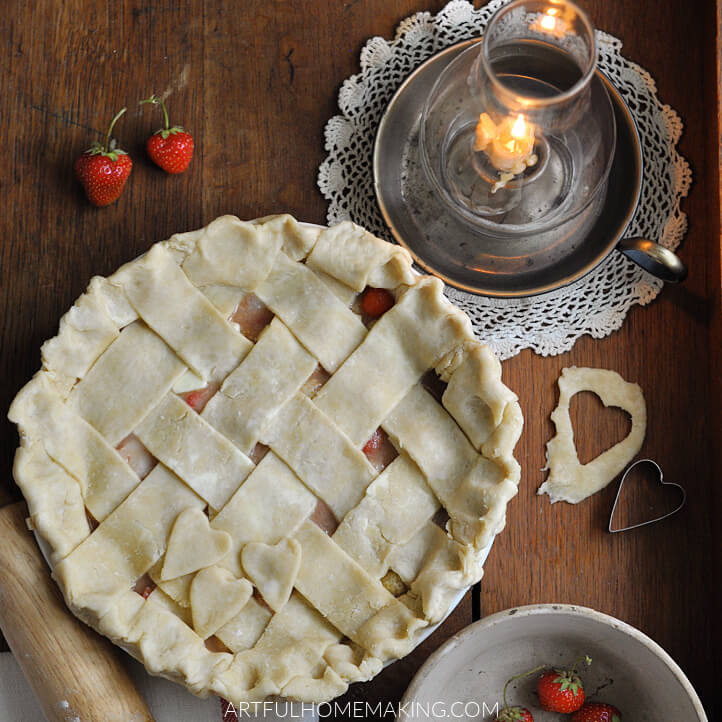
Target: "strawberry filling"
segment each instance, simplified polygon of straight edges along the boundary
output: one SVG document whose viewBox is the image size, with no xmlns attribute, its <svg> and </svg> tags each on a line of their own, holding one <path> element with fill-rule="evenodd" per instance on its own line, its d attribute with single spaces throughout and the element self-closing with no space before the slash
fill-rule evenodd
<svg viewBox="0 0 722 722">
<path fill-rule="evenodd" d="M 337 528 L 339 523 L 329 506 L 319 499 L 316 506 L 309 519 L 330 536 L 334 533 Z"/>
<path fill-rule="evenodd" d="M 360 300 L 360 306 L 362 313 L 370 319 L 374 319 L 378 318 L 391 308 L 395 302 L 394 296 L 390 292 L 385 289 L 367 287 L 363 293 Z"/>
<path fill-rule="evenodd" d="M 248 456 L 253 463 L 257 465 L 265 456 L 269 449 L 268 447 L 260 443 L 257 443 Z"/>
<path fill-rule="evenodd" d="M 219 638 L 214 635 L 205 640 L 204 641 L 205 646 L 210 652 L 215 653 L 232 653 L 229 649 Z"/>
<path fill-rule="evenodd" d="M 243 296 L 236 309 L 231 317 L 231 321 L 239 325 L 241 333 L 249 339 L 255 342 L 265 328 L 273 320 L 273 314 L 254 293 L 249 293 Z"/>
<path fill-rule="evenodd" d="M 437 402 L 441 403 L 443 394 L 445 392 L 447 385 L 436 373 L 433 369 L 426 372 L 422 377 L 420 381 L 421 385 L 435 398 Z"/>
<path fill-rule="evenodd" d="M 142 481 L 156 465 L 157 461 L 134 434 L 130 434 L 120 442 L 116 449 L 121 456 Z"/>
<path fill-rule="evenodd" d="M 380 472 L 398 456 L 398 452 L 389 439 L 387 434 L 379 427 L 365 445 L 362 450 L 371 464 L 373 465 L 377 472 Z"/>
<path fill-rule="evenodd" d="M 133 590 L 145 599 L 147 599 L 157 586 L 147 574 L 145 574 L 137 580 Z"/>
<path fill-rule="evenodd" d="M 208 386 L 185 393 L 180 395 L 192 409 L 198 413 L 200 413 L 210 399 L 216 392 L 219 388 L 219 384 L 209 384 Z"/>
<path fill-rule="evenodd" d="M 319 364 L 302 386 L 300 391 L 311 398 L 315 396 L 318 391 L 326 382 L 330 378 L 330 374 Z"/>
</svg>

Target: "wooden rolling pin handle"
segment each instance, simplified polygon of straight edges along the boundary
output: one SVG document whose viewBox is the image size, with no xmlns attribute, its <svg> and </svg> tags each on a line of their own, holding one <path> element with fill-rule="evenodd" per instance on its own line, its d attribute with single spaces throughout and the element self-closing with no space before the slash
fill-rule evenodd
<svg viewBox="0 0 722 722">
<path fill-rule="evenodd" d="M 119 659 L 120 652 L 108 641 L 71 615 L 52 579 L 35 541 L 25 524 L 28 509 L 23 502 L 0 508 L 0 627 L 15 657 L 34 690 L 49 722 L 154 722 L 150 712 Z"/>
</svg>

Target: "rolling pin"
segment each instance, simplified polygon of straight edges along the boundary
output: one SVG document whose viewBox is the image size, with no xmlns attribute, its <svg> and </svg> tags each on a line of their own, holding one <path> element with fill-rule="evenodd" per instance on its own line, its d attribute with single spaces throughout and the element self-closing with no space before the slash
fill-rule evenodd
<svg viewBox="0 0 722 722">
<path fill-rule="evenodd" d="M 37 696 L 48 722 L 154 722 L 150 712 L 119 659 L 120 652 L 108 641 L 71 615 L 67 609 L 36 543 L 24 522 L 28 512 L 24 501 L 0 508 L 0 626 L 10 648 Z"/>
</svg>

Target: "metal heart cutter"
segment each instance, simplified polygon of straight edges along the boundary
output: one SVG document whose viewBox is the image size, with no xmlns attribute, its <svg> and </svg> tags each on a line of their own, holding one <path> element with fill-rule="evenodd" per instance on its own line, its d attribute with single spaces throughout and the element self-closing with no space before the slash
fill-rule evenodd
<svg viewBox="0 0 722 722">
<path fill-rule="evenodd" d="M 640 459 L 630 465 L 624 473 L 621 479 L 610 515 L 608 529 L 609 533 L 615 533 L 627 531 L 652 524 L 663 520 L 675 514 L 681 510 L 686 501 L 686 493 L 683 487 L 676 483 L 664 481 L 663 473 L 661 468 L 653 459 Z M 627 477 L 634 468 L 643 464 L 647 464 L 652 466 L 657 472 L 659 484 L 665 487 L 671 487 L 679 491 L 680 499 L 678 505 L 671 510 L 663 514 L 650 519 L 619 528 L 613 528 L 614 517 L 621 493 L 623 487 Z"/>
</svg>

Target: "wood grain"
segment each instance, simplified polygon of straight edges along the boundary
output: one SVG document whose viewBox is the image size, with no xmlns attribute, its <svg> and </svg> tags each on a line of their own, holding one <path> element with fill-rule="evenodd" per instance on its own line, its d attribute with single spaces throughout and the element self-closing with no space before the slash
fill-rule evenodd
<svg viewBox="0 0 722 722">
<path fill-rule="evenodd" d="M 324 222 L 326 204 L 314 185 L 323 155 L 323 126 L 336 110 L 340 83 L 358 69 L 359 50 L 372 35 L 392 37 L 398 21 L 415 11 L 441 9 L 440 0 L 308 0 L 302 4 L 272 0 L 187 0 L 158 3 L 122 0 L 109 4 L 78 0 L 30 3 L 11 0 L 0 18 L 5 51 L 0 58 L 0 84 L 8 110 L 0 116 L 0 136 L 8 164 L 0 182 L 5 202 L 0 253 L 0 301 L 3 307 L 0 406 L 4 407 L 39 365 L 39 345 L 56 332 L 58 319 L 95 274 L 105 275 L 174 231 L 194 228 L 227 211 L 247 218 L 285 209 L 310 222 Z M 524 470 L 519 493 L 509 508 L 507 528 L 494 545 L 479 596 L 468 599 L 423 648 L 370 684 L 351 689 L 352 698 L 397 700 L 417 665 L 449 634 L 471 621 L 474 607 L 484 614 L 533 602 L 571 602 L 591 606 L 638 626 L 665 647 L 682 665 L 710 709 L 720 693 L 713 654 L 721 636 L 710 621 L 718 612 L 713 558 L 719 560 L 719 535 L 713 522 L 722 510 L 717 474 L 720 467 L 720 329 L 719 142 L 716 51 L 717 7 L 708 1 L 582 0 L 597 26 L 623 39 L 625 54 L 653 72 L 662 100 L 679 110 L 686 126 L 679 148 L 691 161 L 697 181 L 684 205 L 691 225 L 680 254 L 691 270 L 684 286 L 667 288 L 648 308 L 634 308 L 620 331 L 602 340 L 583 338 L 568 355 L 545 359 L 526 351 L 504 365 L 504 379 L 519 395 L 527 424 L 517 452 Z M 544 476 L 544 443 L 553 435 L 549 415 L 556 402 L 555 382 L 562 368 L 573 364 L 613 368 L 645 389 L 650 423 L 642 454 L 658 460 L 667 477 L 686 486 L 689 503 L 676 518 L 627 534 L 609 535 L 605 530 L 615 485 L 580 505 L 551 505 L 535 493 Z M 101 211 L 89 208 L 71 174 L 72 159 L 94 139 L 120 105 L 131 107 L 116 132 L 136 163 L 127 190 L 117 204 Z M 160 119 L 134 107 L 137 100 L 168 89 L 170 118 L 194 132 L 198 150 L 187 174 L 167 177 L 146 160 L 141 145 Z M 579 399 L 574 413 L 580 454 L 587 457 L 625 432 L 623 416 L 605 415 L 590 399 Z M 0 469 L 8 479 L 18 435 L 5 419 L 0 424 Z"/>
<path fill-rule="evenodd" d="M 711 396 L 709 401 L 710 407 L 711 437 L 710 470 L 713 498 L 710 512 L 713 520 L 722 519 L 722 487 L 717 480 L 717 475 L 722 466 L 722 444 L 718 443 L 722 435 L 722 324 L 722 94 L 722 2 L 717 0 L 715 18 L 707 24 L 706 46 L 714 51 L 714 58 L 706 57 L 707 67 L 712 66 L 716 72 L 707 72 L 705 77 L 706 101 L 714 99 L 715 117 L 711 119 L 705 138 L 705 151 L 710 160 L 705 169 L 705 181 L 711 210 L 708 231 L 710 238 L 716 240 L 719 252 L 716 258 L 710 253 L 709 266 L 711 312 L 710 355 Z M 713 557 L 710 567 L 711 584 L 709 592 L 718 598 L 722 593 L 722 556 L 718 539 L 716 544 L 712 543 Z M 712 720 L 722 719 L 722 692 L 718 683 L 711 694 L 705 701 Z M 716 613 L 713 617 L 713 638 L 718 646 L 722 636 L 722 617 Z M 715 197 L 718 201 L 716 205 L 712 202 Z"/>
<path fill-rule="evenodd" d="M 720 608 L 714 590 L 718 582 L 709 565 L 719 550 L 719 539 L 714 537 L 711 512 L 718 465 L 710 452 L 718 447 L 718 427 L 713 422 L 720 398 L 712 395 L 712 364 L 720 351 L 710 335 L 711 321 L 717 314 L 719 235 L 708 230 L 716 227 L 718 199 L 705 182 L 706 172 L 717 173 L 717 154 L 705 154 L 707 133 L 714 132 L 716 99 L 710 95 L 710 71 L 714 72 L 714 41 L 702 43 L 705 25 L 714 25 L 711 3 L 692 3 L 682 12 L 679 3 L 585 2 L 595 24 L 624 40 L 624 53 L 654 73 L 662 100 L 679 110 L 686 126 L 679 148 L 690 159 L 697 180 L 684 206 L 691 224 L 680 253 L 691 273 L 683 286 L 667 288 L 649 308 L 634 308 L 620 331 L 602 340 L 582 338 L 570 353 L 554 358 L 540 358 L 524 352 L 504 365 L 504 378 L 519 394 L 527 425 L 517 453 L 524 469 L 518 497 L 510 506 L 506 530 L 496 542 L 487 566 L 480 605 L 484 614 L 517 605 L 539 602 L 566 602 L 589 606 L 627 621 L 654 638 L 679 662 L 710 709 L 720 690 L 713 663 L 715 648 L 711 621 Z M 544 476 L 544 445 L 554 432 L 548 417 L 558 398 L 555 383 L 562 368 L 571 365 L 610 368 L 642 386 L 647 402 L 649 422 L 646 439 L 639 457 L 651 457 L 661 465 L 668 480 L 680 482 L 687 489 L 688 503 L 678 515 L 657 525 L 613 536 L 605 531 L 617 484 L 579 505 L 554 504 L 534 495 Z M 620 428 L 601 425 L 596 413 L 577 418 L 576 435 L 581 455 L 588 455 L 592 446 L 610 444 Z"/>
<path fill-rule="evenodd" d="M 86 722 L 153 722 L 153 718 L 120 659 L 122 653 L 107 640 L 70 615 L 56 586 L 49 576 L 45 562 L 25 521 L 28 511 L 23 501 L 0 509 L 0 597 L 0 626 L 5 631 L 10 647 L 37 696 L 48 722 L 66 722 L 71 719 Z"/>
</svg>

